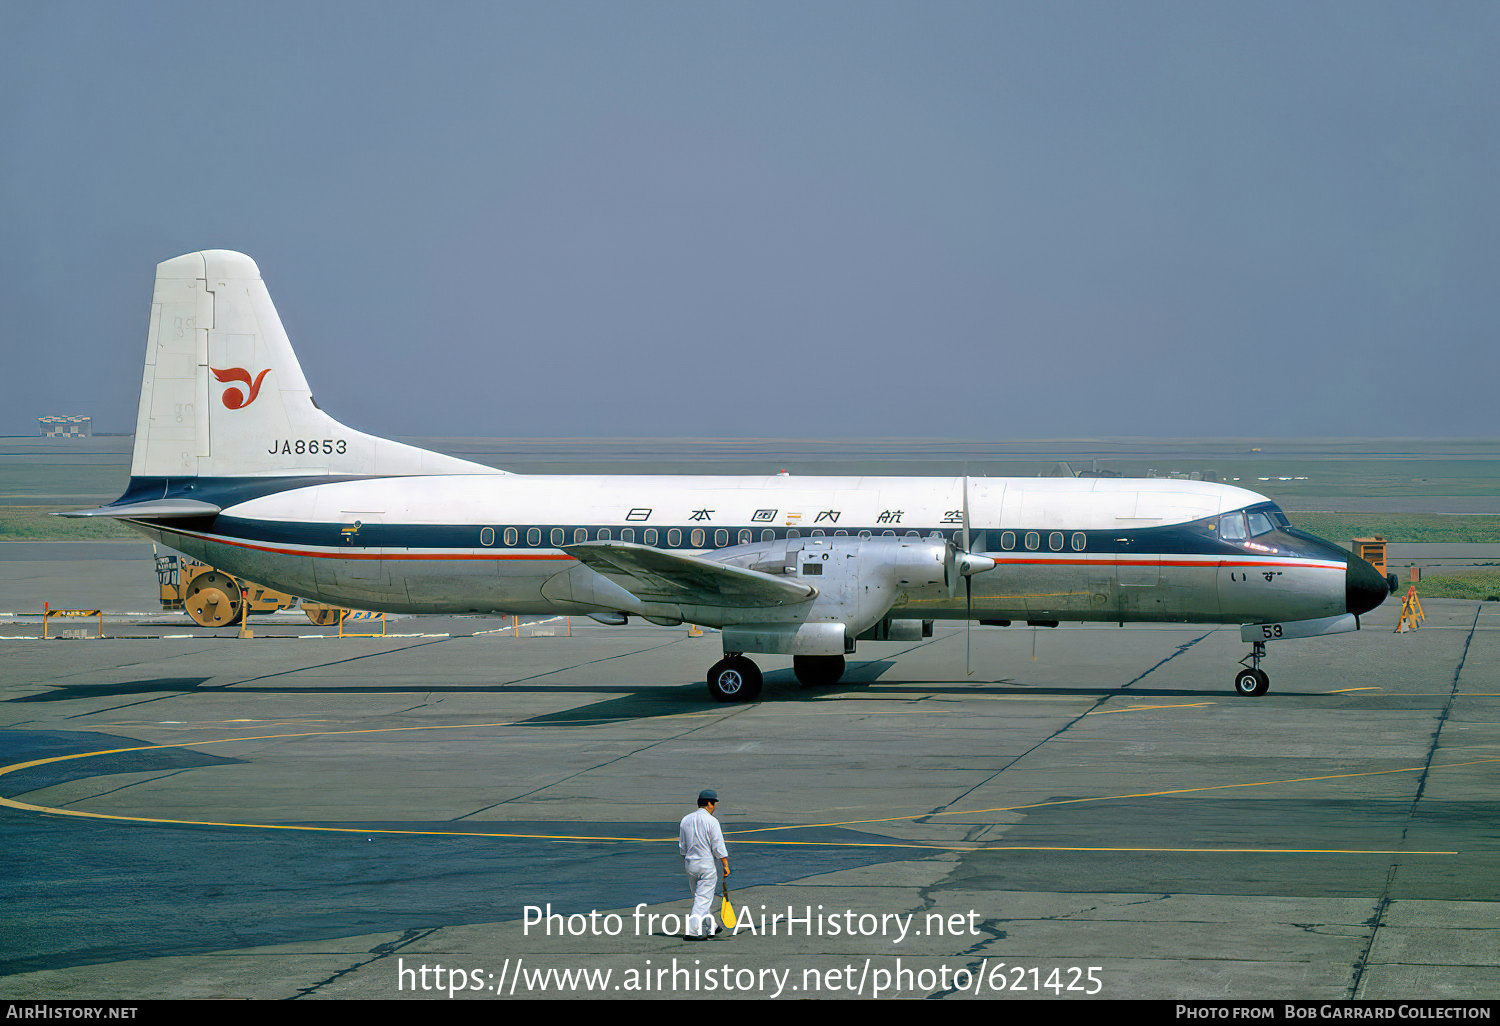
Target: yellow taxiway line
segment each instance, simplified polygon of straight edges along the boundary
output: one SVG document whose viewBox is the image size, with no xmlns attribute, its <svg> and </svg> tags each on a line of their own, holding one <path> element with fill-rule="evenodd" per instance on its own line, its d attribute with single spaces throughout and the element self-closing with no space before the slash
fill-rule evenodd
<svg viewBox="0 0 1500 1026">
<path fill-rule="evenodd" d="M 1251 853 L 1286 854 L 1457 855 L 1456 851 L 1431 851 L 1272 847 L 1143 847 L 980 844 L 966 843 L 875 841 L 870 842 L 773 840 L 745 837 L 752 833 L 879 824 L 958 815 L 970 816 L 1070 804 L 1194 793 L 1236 788 L 1415 772 L 1424 767 L 1398 769 L 1071 799 L 981 810 L 956 810 L 885 818 L 759 828 L 725 832 L 744 844 L 860 848 L 890 848 L 933 851 L 1041 851 L 1239 854 Z M 0 806 L 27 812 L 107 821 L 265 830 L 379 835 L 472 837 L 558 841 L 584 843 L 599 842 L 667 844 L 677 839 L 669 837 L 631 837 L 600 835 L 536 834 L 485 831 L 417 830 L 209 821 L 107 814 L 37 805 L 0 795 Z M 37 767 L 99 756 L 250 741 L 417 731 L 477 729 L 518 725 L 508 722 L 298 732 L 177 742 L 53 756 L 0 767 L 1 776 Z M 1498 757 L 1432 768 L 1451 768 L 1500 762 Z"/>
</svg>

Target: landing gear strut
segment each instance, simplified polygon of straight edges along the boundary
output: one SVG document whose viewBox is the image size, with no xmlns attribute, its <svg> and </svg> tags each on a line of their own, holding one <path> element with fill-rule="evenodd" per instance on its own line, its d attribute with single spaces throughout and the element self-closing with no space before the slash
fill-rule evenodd
<svg viewBox="0 0 1500 1026">
<path fill-rule="evenodd" d="M 755 663 L 741 654 L 729 654 L 709 669 L 707 676 L 707 684 L 710 695 L 718 702 L 743 702 L 754 701 L 759 695 L 762 685 L 762 675 Z"/>
<path fill-rule="evenodd" d="M 1259 668 L 1260 661 L 1265 655 L 1265 643 L 1261 641 L 1252 642 L 1252 652 L 1241 660 L 1241 665 L 1247 667 L 1236 675 L 1234 686 L 1236 693 L 1248 697 L 1262 696 L 1269 688 L 1269 676 Z"/>
</svg>

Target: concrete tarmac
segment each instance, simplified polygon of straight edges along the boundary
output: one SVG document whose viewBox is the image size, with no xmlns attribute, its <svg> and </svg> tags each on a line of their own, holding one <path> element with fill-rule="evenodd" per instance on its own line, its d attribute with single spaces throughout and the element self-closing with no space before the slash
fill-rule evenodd
<svg viewBox="0 0 1500 1026">
<path fill-rule="evenodd" d="M 974 629 L 972 677 L 964 674 L 964 631 L 947 628 L 922 643 L 862 644 L 839 686 L 801 689 L 783 659 L 760 657 L 767 687 L 755 705 L 715 704 L 701 681 L 720 644 L 676 629 L 574 625 L 573 636 L 515 636 L 495 620 L 411 618 L 398 638 L 337 640 L 303 628 L 90 641 L 0 639 L 0 835 L 9 865 L 0 882 L 0 997 L 25 999 L 868 996 L 1223 999 L 1494 998 L 1500 989 L 1500 849 L 1495 782 L 1500 759 L 1500 613 L 1495 604 L 1429 600 L 1421 631 L 1392 634 L 1400 603 L 1391 599 L 1354 634 L 1269 645 L 1270 694 L 1236 698 L 1231 677 L 1246 649 L 1236 627 Z M 676 824 L 703 786 L 719 790 L 741 928 L 700 944 L 681 938 L 689 891 L 676 848 Z"/>
</svg>

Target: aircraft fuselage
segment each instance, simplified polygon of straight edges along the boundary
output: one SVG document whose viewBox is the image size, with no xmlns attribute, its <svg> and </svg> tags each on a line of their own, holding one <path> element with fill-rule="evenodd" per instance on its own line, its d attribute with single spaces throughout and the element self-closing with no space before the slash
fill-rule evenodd
<svg viewBox="0 0 1500 1026">
<path fill-rule="evenodd" d="M 548 583 L 578 564 L 562 546 L 601 540 L 633 542 L 729 562 L 743 552 L 786 546 L 817 562 L 809 583 L 820 586 L 819 557 L 867 540 L 947 545 L 963 539 L 964 484 L 961 478 L 862 478 L 453 475 L 308 483 L 266 479 L 268 493 L 228 505 L 217 518 L 136 525 L 165 544 L 248 579 L 340 604 L 405 613 L 594 613 L 620 609 L 548 588 Z M 970 549 L 996 560 L 995 570 L 972 577 L 972 601 L 940 575 L 902 586 L 889 609 L 890 617 L 925 619 L 1240 622 L 1313 619 L 1348 611 L 1349 555 L 1338 547 L 1291 529 L 1265 497 L 1233 486 L 1181 481 L 1110 479 L 971 479 L 967 481 Z M 1230 539 L 1223 538 L 1220 516 L 1258 507 L 1273 511 L 1272 530 Z M 800 577 L 810 561 L 794 555 L 783 567 Z M 212 498 L 213 484 L 199 479 L 193 494 Z"/>
</svg>

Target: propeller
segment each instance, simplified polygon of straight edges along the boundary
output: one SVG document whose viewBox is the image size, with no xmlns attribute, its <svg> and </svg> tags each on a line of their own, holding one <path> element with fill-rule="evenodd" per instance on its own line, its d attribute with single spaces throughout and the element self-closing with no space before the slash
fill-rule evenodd
<svg viewBox="0 0 1500 1026">
<path fill-rule="evenodd" d="M 971 653 L 972 604 L 972 575 L 993 569 L 997 562 L 990 557 L 975 555 L 971 549 L 970 522 L 968 491 L 968 476 L 965 470 L 962 486 L 962 544 L 961 548 L 950 543 L 948 555 L 950 566 L 947 576 L 950 598 L 956 594 L 957 578 L 962 577 L 965 583 L 966 601 L 965 636 L 966 662 L 966 676 L 972 676 Z"/>
</svg>

